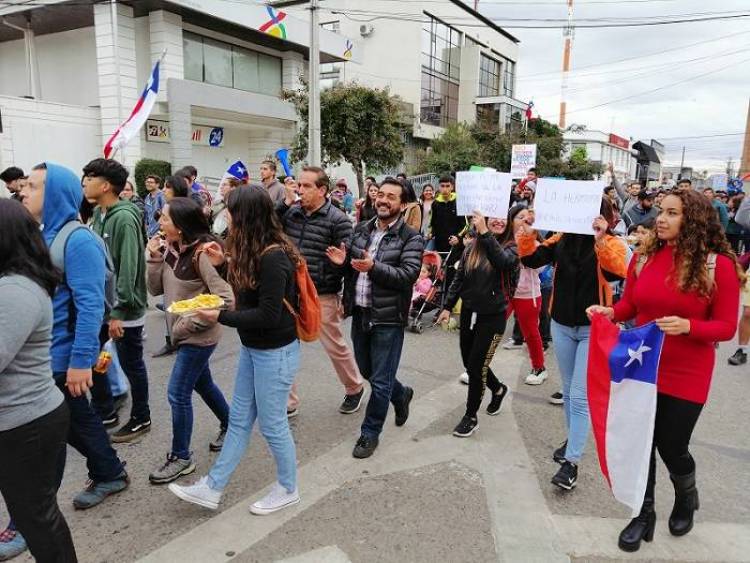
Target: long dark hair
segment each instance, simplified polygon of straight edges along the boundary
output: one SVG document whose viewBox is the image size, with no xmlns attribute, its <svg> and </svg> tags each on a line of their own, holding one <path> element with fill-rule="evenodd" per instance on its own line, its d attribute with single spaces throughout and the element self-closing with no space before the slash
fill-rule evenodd
<svg viewBox="0 0 750 563">
<path fill-rule="evenodd" d="M 404 179 L 405 180 L 400 180 L 403 190 L 404 195 L 403 200 L 404 203 L 410 203 L 417 202 L 418 200 L 415 190 L 411 181 Z"/>
<path fill-rule="evenodd" d="M 171 175 L 167 177 L 164 182 L 165 188 L 171 189 L 175 198 L 178 197 L 188 197 L 188 189 L 185 180 L 184 176 Z"/>
<path fill-rule="evenodd" d="M 184 197 L 178 197 L 173 199 L 167 204 L 170 218 L 173 223 L 181 232 L 181 237 L 184 243 L 191 244 L 196 241 L 205 242 L 214 241 L 221 242 L 211 234 L 209 224 L 206 216 L 201 206 L 192 199 Z"/>
<path fill-rule="evenodd" d="M 39 225 L 20 202 L 9 199 L 0 199 L 0 277 L 13 274 L 22 275 L 32 280 L 42 287 L 52 297 L 60 280 L 60 273 L 52 264 L 48 248 L 39 229 Z"/>
<path fill-rule="evenodd" d="M 231 217 L 231 225 L 227 242 L 228 253 L 231 257 L 228 279 L 235 289 L 253 289 L 257 287 L 261 259 L 264 252 L 272 245 L 277 245 L 284 251 L 295 266 L 299 264 L 301 260 L 299 253 L 284 233 L 273 203 L 268 194 L 263 190 L 256 187 L 240 187 L 230 193 L 227 200 L 227 209 Z"/>
<path fill-rule="evenodd" d="M 469 248 L 465 263 L 466 270 L 472 270 L 478 268 L 490 269 L 491 266 L 486 256 L 486 252 L 481 244 L 475 239 Z M 515 244 L 515 236 L 513 230 L 513 219 L 523 210 L 528 208 L 524 205 L 516 205 L 509 209 L 507 218 L 505 231 L 499 235 L 494 235 L 502 247 L 509 246 Z"/>
</svg>

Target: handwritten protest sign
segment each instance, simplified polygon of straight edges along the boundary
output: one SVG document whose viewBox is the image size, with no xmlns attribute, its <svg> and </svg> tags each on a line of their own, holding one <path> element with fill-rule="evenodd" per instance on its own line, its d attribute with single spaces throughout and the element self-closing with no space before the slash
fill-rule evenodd
<svg viewBox="0 0 750 563">
<path fill-rule="evenodd" d="M 495 172 L 462 171 L 457 173 L 456 181 L 457 199 L 457 214 L 462 215 L 472 215 L 475 211 L 479 211 L 487 217 L 506 217 L 508 212 L 512 179 L 510 174 Z"/>
<path fill-rule="evenodd" d="M 537 144 L 525 144 L 523 145 L 513 145 L 511 157 L 511 175 L 513 179 L 526 177 L 529 169 L 536 166 Z"/>
<path fill-rule="evenodd" d="M 593 234 L 592 224 L 594 219 L 600 215 L 600 209 L 605 183 L 601 181 L 575 181 L 544 178 L 538 180 L 534 204 L 535 218 L 534 227 L 539 230 L 583 234 Z"/>
</svg>

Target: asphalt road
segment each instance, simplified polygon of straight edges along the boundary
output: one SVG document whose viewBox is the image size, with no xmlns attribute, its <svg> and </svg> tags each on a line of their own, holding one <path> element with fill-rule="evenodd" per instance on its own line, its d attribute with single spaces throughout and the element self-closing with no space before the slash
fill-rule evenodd
<svg viewBox="0 0 750 563">
<path fill-rule="evenodd" d="M 147 475 L 160 464 L 169 450 L 171 434 L 170 413 L 165 392 L 173 358 L 152 359 L 149 353 L 162 344 L 163 318 L 153 310 L 148 317 L 148 362 L 153 430 L 137 443 L 116 446 L 132 479 L 129 489 L 90 511 L 75 511 L 70 501 L 86 482 L 85 460 L 70 448 L 64 482 L 58 497 L 73 534 L 81 562 L 135 561 L 209 520 L 214 514 L 179 501 L 162 486 L 152 486 Z M 750 436 L 746 429 L 750 414 L 750 367 L 728 367 L 725 358 L 735 350 L 727 345 L 721 348 L 711 396 L 695 432 L 693 452 L 697 461 L 701 499 L 700 522 L 750 524 Z M 514 382 L 513 412 L 522 443 L 532 461 L 530 470 L 552 515 L 625 518 L 627 512 L 612 499 L 600 474 L 592 441 L 581 466 L 579 486 L 573 494 L 562 494 L 548 483 L 557 466 L 550 460 L 551 452 L 563 438 L 562 409 L 546 403 L 558 382 L 553 352 L 547 354 L 552 376 L 542 387 L 523 386 L 522 378 L 529 366 L 523 350 L 509 351 L 499 350 L 492 367 L 500 377 Z M 342 416 L 337 410 L 344 393 L 320 345 L 305 345 L 298 379 L 302 400 L 300 415 L 292 423 L 301 467 L 337 448 L 355 444 L 363 413 Z M 461 370 L 457 334 L 431 329 L 421 335 L 407 334 L 399 378 L 416 389 L 415 401 L 453 382 Z M 224 511 L 264 488 L 275 480 L 273 463 L 265 444 L 256 430 L 246 457 L 239 467 L 224 497 Z M 193 443 L 198 469 L 194 476 L 205 474 L 217 454 L 208 453 L 208 441 L 214 437 L 219 425 L 204 404 L 196 396 Z M 431 478 L 447 499 L 482 498 L 469 471 L 451 464 L 437 468 Z M 230 399 L 239 343 L 233 330 L 227 330 L 211 361 L 214 379 Z M 421 513 L 411 505 L 420 501 L 406 494 L 405 513 L 429 520 L 431 541 L 440 543 L 441 530 L 452 532 L 456 527 L 456 511 Z M 348 519 L 346 487 L 334 500 L 306 516 L 323 531 L 329 518 Z M 469 513 L 476 525 L 452 540 L 484 548 L 483 538 L 488 541 L 489 515 L 481 508 Z M 445 408 L 445 415 L 425 433 L 425 438 L 446 436 L 462 414 L 461 401 Z M 364 541 L 352 561 L 397 561 L 397 552 L 378 553 L 377 546 Z M 657 505 L 664 511 L 671 502 L 671 486 L 662 467 L 658 476 Z M 357 490 L 376 503 L 379 488 L 364 482 Z M 273 544 L 267 544 L 251 559 L 274 560 Z M 402 534 L 408 532 L 409 517 L 392 521 Z M 411 555 L 412 560 L 435 560 L 435 554 L 425 549 L 424 558 Z M 470 560 L 492 560 L 485 550 Z M 413 474 L 403 475 L 403 487 L 416 478 Z M 351 509 L 362 518 L 362 503 Z M 7 516 L 0 501 L 0 517 L 4 523 Z M 279 541 L 294 541 L 285 535 Z"/>
</svg>

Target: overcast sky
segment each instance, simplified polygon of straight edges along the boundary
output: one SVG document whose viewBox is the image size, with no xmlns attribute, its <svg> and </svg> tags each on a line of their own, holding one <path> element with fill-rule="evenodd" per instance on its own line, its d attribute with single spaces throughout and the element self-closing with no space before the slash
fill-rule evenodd
<svg viewBox="0 0 750 563">
<path fill-rule="evenodd" d="M 668 150 L 668 164 L 679 165 L 682 146 L 686 146 L 686 165 L 700 170 L 723 171 L 730 156 L 734 159 L 736 171 L 742 148 L 743 135 L 706 138 L 683 138 L 744 132 L 750 96 L 750 18 L 658 26 L 594 29 L 578 28 L 575 33 L 568 99 L 568 124 L 574 123 L 626 137 L 663 140 Z M 561 29 L 539 30 L 512 28 L 513 25 L 554 25 L 537 22 L 510 22 L 507 18 L 567 18 L 566 0 L 480 0 L 479 9 L 521 40 L 516 97 L 524 101 L 533 100 L 540 116 L 556 124 L 559 111 L 563 38 Z M 634 18 L 655 21 L 659 16 L 750 12 L 750 0 L 722 0 L 718 3 L 698 0 L 574 0 L 574 16 L 579 25 L 602 23 L 585 19 L 615 18 L 620 23 Z M 630 96 L 635 97 L 592 109 L 585 109 Z M 646 91 L 667 87 L 652 93 Z"/>
</svg>

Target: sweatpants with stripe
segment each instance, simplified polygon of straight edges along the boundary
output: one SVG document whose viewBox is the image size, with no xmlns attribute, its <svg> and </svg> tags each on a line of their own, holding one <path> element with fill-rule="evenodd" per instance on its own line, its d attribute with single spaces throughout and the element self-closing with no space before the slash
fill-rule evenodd
<svg viewBox="0 0 750 563">
<path fill-rule="evenodd" d="M 463 362 L 469 377 L 469 384 L 467 401 L 466 416 L 475 418 L 481 405 L 484 394 L 485 388 L 489 388 L 493 394 L 499 392 L 501 386 L 499 381 L 489 366 L 494 356 L 497 347 L 501 342 L 506 323 L 504 312 L 499 315 L 474 315 L 472 311 L 464 307 L 461 312 L 460 323 L 460 348 Z"/>
</svg>

